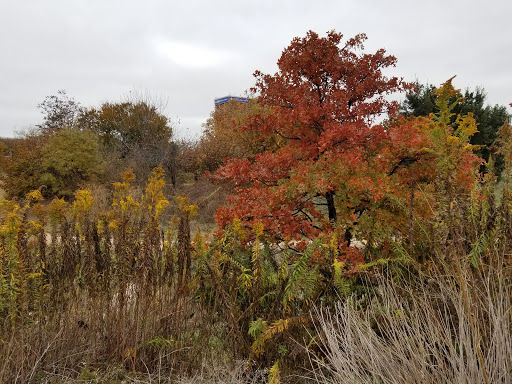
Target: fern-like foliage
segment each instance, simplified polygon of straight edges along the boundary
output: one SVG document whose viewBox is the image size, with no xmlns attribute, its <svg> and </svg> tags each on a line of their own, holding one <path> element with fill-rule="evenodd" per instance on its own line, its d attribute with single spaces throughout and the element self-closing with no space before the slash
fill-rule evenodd
<svg viewBox="0 0 512 384">
<path fill-rule="evenodd" d="M 473 246 L 471 250 L 468 254 L 467 256 L 467 260 L 473 268 L 478 268 L 481 262 L 481 256 L 484 252 L 488 245 L 488 240 L 486 235 L 482 234 Z"/>
<path fill-rule="evenodd" d="M 249 328 L 248 332 L 250 336 L 252 336 L 255 340 L 259 338 L 262 333 L 267 329 L 267 322 L 262 319 L 263 318 L 257 318 L 259 319 L 250 322 L 249 324 Z"/>
<path fill-rule="evenodd" d="M 237 279 L 238 289 L 242 292 L 247 292 L 252 287 L 254 278 L 251 269 L 244 266 L 241 262 L 237 260 L 232 256 L 226 255 L 226 256 L 229 261 L 235 268 L 239 270 L 239 275 L 238 273 Z"/>
<path fill-rule="evenodd" d="M 319 242 L 317 240 L 308 246 L 308 247 L 291 266 L 284 292 L 283 303 L 283 310 L 285 311 L 289 309 L 291 303 L 293 303 L 298 299 L 308 302 L 313 296 L 317 289 L 318 282 L 320 281 L 320 275 L 316 264 L 312 269 L 310 266 L 312 256 L 314 252 L 319 246 Z"/>
<path fill-rule="evenodd" d="M 265 348 L 266 342 L 275 336 L 284 332 L 288 330 L 292 327 L 301 326 L 309 323 L 311 320 L 309 316 L 297 316 L 284 319 L 277 320 L 269 326 L 266 329 L 253 343 L 251 349 L 252 353 L 256 356 L 263 354 Z"/>
<path fill-rule="evenodd" d="M 274 364 L 269 371 L 268 380 L 268 384 L 281 384 L 280 374 L 279 367 L 279 360 L 277 360 Z"/>
</svg>

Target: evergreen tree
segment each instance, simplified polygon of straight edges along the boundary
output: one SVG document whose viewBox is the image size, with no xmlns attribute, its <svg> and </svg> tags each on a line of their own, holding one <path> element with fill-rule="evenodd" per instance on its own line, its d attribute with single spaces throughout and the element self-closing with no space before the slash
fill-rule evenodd
<svg viewBox="0 0 512 384">
<path fill-rule="evenodd" d="M 482 146 L 476 153 L 488 162 L 490 154 L 495 152 L 493 144 L 496 139 L 498 130 L 510 117 L 505 106 L 499 105 L 490 106 L 486 104 L 486 94 L 484 88 L 478 87 L 474 90 L 466 89 L 464 95 L 464 100 L 454 107 L 452 120 L 452 124 L 457 115 L 465 115 L 471 112 L 478 125 L 478 132 L 471 139 L 470 144 Z M 421 84 L 417 82 L 415 92 L 407 94 L 401 109 L 401 113 L 406 116 L 427 116 L 432 113 L 437 114 L 439 110 L 434 101 L 434 94 L 436 89 L 433 85 L 427 84 Z M 496 155 L 495 162 L 498 172 L 502 172 L 503 162 L 501 156 Z"/>
</svg>

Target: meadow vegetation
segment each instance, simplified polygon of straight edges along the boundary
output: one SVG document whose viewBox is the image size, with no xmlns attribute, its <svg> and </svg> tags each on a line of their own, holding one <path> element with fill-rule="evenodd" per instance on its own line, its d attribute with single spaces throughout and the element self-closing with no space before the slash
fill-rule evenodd
<svg viewBox="0 0 512 384">
<path fill-rule="evenodd" d="M 43 104 L 45 122 L 25 138 L 3 145 L 10 155 L 2 159 L 3 183 L 9 198 L 0 202 L 0 382 L 11 383 L 412 383 L 510 383 L 512 379 L 512 130 L 507 117 L 491 136 L 496 140 L 477 145 L 472 138 L 479 132 L 476 116 L 459 106 L 465 101 L 450 79 L 432 92 L 434 108 L 428 116 L 399 115 L 399 105 L 383 98 L 392 91 L 412 90 L 412 85 L 383 75 L 381 69 L 394 65 L 396 59 L 380 50 L 374 54 L 362 54 L 363 34 L 341 44 L 342 36 L 333 32 L 323 38 L 310 31 L 306 37 L 294 39 L 279 61 L 279 72 L 273 76 L 257 73 L 257 98 L 247 105 L 229 104 L 214 111 L 202 139 L 196 144 L 173 142 L 170 124 L 147 99 L 84 109 L 68 97 L 49 97 Z M 114 169 L 133 166 L 115 179 Z M 374 117 L 387 112 L 387 119 L 380 123 Z M 73 142 L 73 151 L 62 150 Z M 486 162 L 474 152 L 487 155 Z"/>
</svg>

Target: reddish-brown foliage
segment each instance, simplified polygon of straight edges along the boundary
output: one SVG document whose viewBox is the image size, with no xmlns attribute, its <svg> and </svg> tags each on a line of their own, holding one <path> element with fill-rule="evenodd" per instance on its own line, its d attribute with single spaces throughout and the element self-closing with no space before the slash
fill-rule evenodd
<svg viewBox="0 0 512 384">
<path fill-rule="evenodd" d="M 279 135 L 282 139 L 279 148 L 256 155 L 254 159 L 241 158 L 231 159 L 215 173 L 216 179 L 232 181 L 237 187 L 237 194 L 230 197 L 228 205 L 219 209 L 216 218 L 219 226 L 226 226 L 238 217 L 249 228 L 259 222 L 263 224 L 266 234 L 274 240 L 315 238 L 321 233 L 328 233 L 337 228 L 344 230 L 344 247 L 350 247 L 353 234 L 359 235 L 358 226 L 363 214 L 366 221 L 378 218 L 380 224 L 401 231 L 408 227 L 407 205 L 415 185 L 423 180 L 431 180 L 435 175 L 434 151 L 429 150 L 434 144 L 428 132 L 434 122 L 427 119 L 406 120 L 396 116 L 399 104 L 386 99 L 386 95 L 410 89 L 411 85 L 396 77 L 386 77 L 381 71 L 396 64 L 396 59 L 381 49 L 371 55 L 363 52 L 366 35 L 359 35 L 342 43 L 342 35 L 332 31 L 323 38 L 311 31 L 303 38 L 295 38 L 278 61 L 279 71 L 274 76 L 255 72 L 257 82 L 254 91 L 260 94 L 259 103 L 271 109 L 271 113 L 261 116 L 253 116 L 242 129 L 257 131 L 262 135 Z M 378 121 L 385 115 L 391 118 L 385 124 Z M 419 207 L 418 213 L 428 215 L 428 209 Z M 401 211 L 396 208 L 396 200 L 401 200 Z"/>
<path fill-rule="evenodd" d="M 256 71 L 256 90 L 260 95 L 259 102 L 272 108 L 272 114 L 253 119 L 244 129 L 257 130 L 266 135 L 279 135 L 284 141 L 279 149 L 258 154 L 253 162 L 247 159 L 233 159 L 215 173 L 217 178 L 231 180 L 238 186 L 237 195 L 231 197 L 229 206 L 221 208 L 217 215 L 218 224 L 225 225 L 237 216 L 250 226 L 258 221 L 262 222 L 268 234 L 276 238 L 314 237 L 321 231 L 328 231 L 337 225 L 349 226 L 369 202 L 381 199 L 389 189 L 388 179 L 393 170 L 393 161 L 398 167 L 404 148 L 397 143 L 395 156 L 385 156 L 393 153 L 385 144 L 401 135 L 374 122 L 383 114 L 396 112 L 399 104 L 385 100 L 385 95 L 410 88 L 400 78 L 383 76 L 382 69 L 395 65 L 396 59 L 381 49 L 371 55 L 362 52 L 365 35 L 358 35 L 342 44 L 342 35 L 334 32 L 328 33 L 327 37 L 321 37 L 310 31 L 305 38 L 295 38 L 278 61 L 279 72 L 274 75 L 265 75 Z M 417 131 L 411 130 L 409 135 L 414 135 Z M 346 241 L 351 241 L 348 233 Z"/>
</svg>

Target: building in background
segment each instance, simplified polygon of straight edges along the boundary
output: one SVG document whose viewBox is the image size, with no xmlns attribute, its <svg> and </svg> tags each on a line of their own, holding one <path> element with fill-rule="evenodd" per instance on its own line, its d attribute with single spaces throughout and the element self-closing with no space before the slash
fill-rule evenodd
<svg viewBox="0 0 512 384">
<path fill-rule="evenodd" d="M 217 98 L 214 100 L 215 108 L 215 109 L 219 108 L 219 106 L 233 100 L 242 103 L 248 103 L 249 99 L 248 98 L 232 96 L 226 96 L 221 98 Z"/>
</svg>

